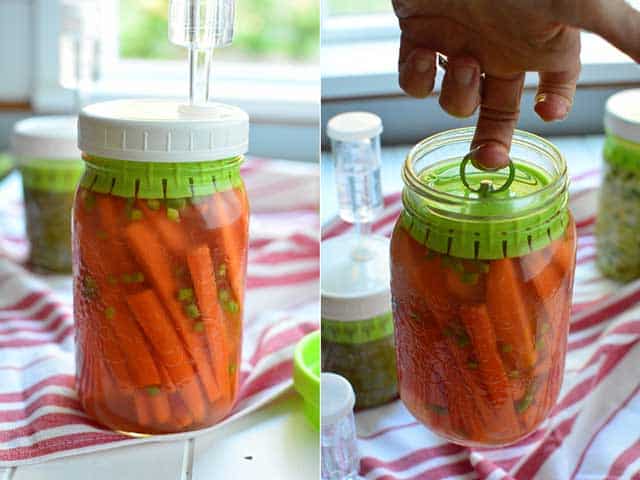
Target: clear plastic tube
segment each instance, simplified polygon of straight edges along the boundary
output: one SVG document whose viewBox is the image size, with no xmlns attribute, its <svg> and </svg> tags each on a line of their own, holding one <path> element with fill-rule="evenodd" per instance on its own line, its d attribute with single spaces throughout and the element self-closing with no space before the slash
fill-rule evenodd
<svg viewBox="0 0 640 480">
<path fill-rule="evenodd" d="M 352 387 L 345 378 L 333 373 L 321 373 L 321 476 L 322 480 L 355 480 L 359 478 L 358 474 L 360 459 L 357 444 L 353 409 L 355 402 L 355 397 Z"/>
<path fill-rule="evenodd" d="M 382 131 L 382 122 L 378 116 L 367 112 L 347 112 L 334 117 L 327 123 L 327 133 L 331 140 L 335 169 L 335 175 L 340 217 L 345 221 L 354 224 L 355 235 L 361 240 L 351 253 L 352 258 L 357 261 L 366 261 L 372 258 L 373 252 L 367 245 L 366 239 L 371 235 L 372 223 L 381 213 L 384 207 L 381 183 L 380 135 Z"/>
<path fill-rule="evenodd" d="M 232 40 L 235 9 L 234 0 L 171 0 L 169 15 L 169 38 L 172 43 L 189 49 L 189 75 L 190 79 L 189 98 L 191 105 L 202 105 L 207 103 L 211 92 L 210 83 L 211 63 L 214 49 L 230 45 Z"/>
</svg>

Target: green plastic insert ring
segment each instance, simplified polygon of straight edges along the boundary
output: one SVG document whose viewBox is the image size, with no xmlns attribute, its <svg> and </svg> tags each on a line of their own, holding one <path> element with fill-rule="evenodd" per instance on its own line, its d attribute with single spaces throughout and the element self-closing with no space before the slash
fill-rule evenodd
<svg viewBox="0 0 640 480">
<path fill-rule="evenodd" d="M 308 420 L 315 429 L 319 431 L 320 425 L 320 352 L 321 346 L 320 331 L 317 330 L 309 334 L 299 341 L 294 350 L 294 361 L 293 378 L 295 388 L 302 397 L 304 401 L 304 413 Z"/>
<path fill-rule="evenodd" d="M 497 189 L 494 188 L 493 183 L 489 180 L 484 180 L 480 182 L 480 186 L 476 188 L 471 187 L 466 178 L 466 168 L 470 160 L 474 166 L 473 155 L 478 149 L 476 148 L 467 153 L 460 164 L 460 176 L 463 183 L 466 188 L 471 191 L 477 193 L 481 196 L 487 195 L 489 193 L 497 193 L 508 190 L 515 178 L 515 167 L 513 162 L 510 158 L 508 163 L 509 174 L 507 179 L 504 184 Z M 492 170 L 487 171 L 496 171 L 500 169 Z"/>
</svg>

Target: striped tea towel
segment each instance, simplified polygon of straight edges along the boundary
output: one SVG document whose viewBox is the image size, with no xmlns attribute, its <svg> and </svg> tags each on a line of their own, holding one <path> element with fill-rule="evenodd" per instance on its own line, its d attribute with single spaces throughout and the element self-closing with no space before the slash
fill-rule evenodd
<svg viewBox="0 0 640 480">
<path fill-rule="evenodd" d="M 640 479 L 640 303 L 640 280 L 624 286 L 603 278 L 596 269 L 593 225 L 595 218 L 599 172 L 590 171 L 573 177 L 570 204 L 578 229 L 578 252 L 571 326 L 564 381 L 558 403 L 545 427 L 515 445 L 500 449 L 470 449 L 446 442 L 418 423 L 399 401 L 378 408 L 357 413 L 356 418 L 361 456 L 361 475 L 370 480 L 513 479 L 565 480 Z M 373 227 L 376 232 L 389 236 L 401 207 L 400 193 L 386 197 L 385 212 Z M 324 228 L 324 238 L 344 232 L 349 226 L 338 219 Z"/>
<path fill-rule="evenodd" d="M 74 389 L 74 356 L 71 281 L 69 276 L 39 276 L 29 272 L 20 265 L 27 253 L 19 179 L 16 173 L 0 186 L 0 341 L 0 467 L 13 466 L 131 444 L 179 439 L 215 429 L 258 408 L 291 386 L 293 345 L 305 334 L 316 329 L 319 316 L 318 177 L 318 166 L 288 162 L 253 159 L 244 164 L 243 173 L 252 207 L 249 260 L 245 314 L 245 329 L 239 398 L 230 418 L 202 432 L 133 439 L 105 430 L 86 417 L 81 408 Z"/>
</svg>

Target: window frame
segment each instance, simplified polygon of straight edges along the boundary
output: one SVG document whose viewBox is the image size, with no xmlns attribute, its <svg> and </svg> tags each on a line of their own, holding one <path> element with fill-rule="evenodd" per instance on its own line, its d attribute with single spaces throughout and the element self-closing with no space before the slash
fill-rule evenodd
<svg viewBox="0 0 640 480">
<path fill-rule="evenodd" d="M 292 66 L 287 64 L 226 62 L 214 62 L 215 75 L 213 79 L 214 100 L 234 104 L 247 111 L 251 120 L 251 152 L 256 155 L 315 161 L 319 150 L 319 132 L 318 127 L 320 87 L 319 67 L 315 65 Z M 102 38 L 101 79 L 91 88 L 90 101 L 105 101 L 118 98 L 155 97 L 178 99 L 187 98 L 187 68 L 184 62 L 123 60 L 119 58 L 118 31 L 118 1 L 102 0 L 108 9 L 102 19 Z M 33 24 L 27 36 L 36 38 L 33 50 L 34 58 L 29 100 L 33 111 L 37 113 L 65 112 L 72 110 L 74 93 L 59 86 L 58 78 L 58 50 L 50 46 L 58 44 L 61 8 L 59 2 L 50 0 L 33 0 L 31 13 Z M 282 138 L 291 138 L 290 142 L 282 143 Z"/>
</svg>

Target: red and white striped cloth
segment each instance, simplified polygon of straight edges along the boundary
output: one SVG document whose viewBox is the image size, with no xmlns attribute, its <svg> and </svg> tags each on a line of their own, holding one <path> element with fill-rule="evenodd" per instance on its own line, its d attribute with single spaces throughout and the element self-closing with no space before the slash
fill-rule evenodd
<svg viewBox="0 0 640 480">
<path fill-rule="evenodd" d="M 446 442 L 417 422 L 399 401 L 374 409 L 357 413 L 356 420 L 362 457 L 360 474 L 370 480 L 515 479 L 519 480 L 620 479 L 640 480 L 640 303 L 640 280 L 624 286 L 603 278 L 594 266 L 595 252 L 593 227 L 597 201 L 598 171 L 591 171 L 572 178 L 571 208 L 578 226 L 578 247 L 573 309 L 565 376 L 559 401 L 545 427 L 515 445 L 500 449 L 470 449 Z M 374 231 L 386 235 L 390 234 L 401 207 L 400 193 L 386 197 L 385 212 L 374 226 Z M 324 228 L 323 239 L 344 232 L 349 226 L 337 220 Z"/>
<path fill-rule="evenodd" d="M 258 408 L 291 386 L 292 356 L 295 343 L 307 333 L 318 328 L 319 310 L 319 257 L 318 234 L 319 169 L 314 165 L 254 159 L 246 162 L 243 172 L 252 207 L 249 261 L 245 315 L 244 357 L 241 369 L 241 385 L 238 403 L 229 419 L 211 428 L 195 433 L 133 439 L 105 430 L 87 418 L 80 407 L 74 388 L 74 354 L 70 280 L 68 276 L 39 276 L 25 270 L 20 264 L 27 251 L 19 179 L 15 174 L 0 186 L 0 468 L 138 443 L 180 439 L 215 429 Z"/>
</svg>

